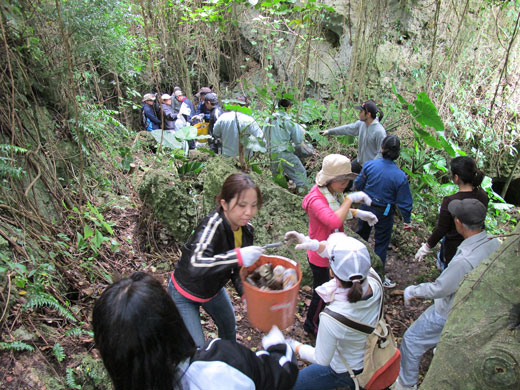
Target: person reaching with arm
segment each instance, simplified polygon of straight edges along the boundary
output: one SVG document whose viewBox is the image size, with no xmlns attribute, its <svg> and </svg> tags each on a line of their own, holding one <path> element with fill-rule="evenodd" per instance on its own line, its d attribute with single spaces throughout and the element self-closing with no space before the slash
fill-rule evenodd
<svg viewBox="0 0 520 390">
<path fill-rule="evenodd" d="M 324 390 L 348 387 L 353 390 L 356 386 L 349 373 L 349 368 L 356 375 L 363 371 L 366 342 L 368 335 L 348 327 L 334 318 L 335 313 L 372 327 L 377 324 L 381 308 L 383 289 L 377 273 L 371 268 L 370 254 L 363 243 L 342 233 L 334 233 L 325 241 L 320 242 L 297 232 L 292 231 L 285 234 L 286 241 L 298 243 L 295 249 L 305 249 L 316 252 L 329 259 L 331 275 L 333 279 L 317 288 L 318 293 L 328 305 L 326 310 L 320 314 L 320 322 L 315 347 L 293 340 L 289 341 L 295 352 L 302 359 L 312 364 L 300 371 L 293 390 Z"/>
<path fill-rule="evenodd" d="M 464 239 L 456 230 L 454 221 L 452 216 L 448 210 L 449 203 L 455 199 L 461 199 L 474 198 L 478 200 L 487 207 L 489 202 L 487 194 L 480 186 L 484 177 L 483 172 L 478 169 L 475 162 L 471 157 L 465 156 L 460 156 L 453 159 L 450 163 L 453 183 L 458 186 L 458 193 L 444 197 L 440 208 L 438 220 L 436 227 L 426 242 L 420 247 L 415 256 L 415 260 L 422 261 L 427 254 L 431 253 L 436 244 L 441 240 L 441 247 L 437 257 L 437 264 L 439 269 L 444 270 L 447 266 L 455 254 L 457 248 Z"/>
<path fill-rule="evenodd" d="M 333 232 L 343 232 L 344 221 L 353 217 L 366 221 L 370 225 L 377 223 L 377 217 L 370 211 L 351 209 L 352 203 L 358 203 L 371 204 L 371 198 L 362 192 L 355 192 L 344 196 L 344 190 L 357 175 L 351 171 L 350 160 L 345 156 L 337 154 L 331 154 L 324 158 L 321 169 L 316 176 L 316 184 L 304 198 L 302 206 L 309 216 L 309 237 L 321 241 L 326 240 Z M 324 303 L 320 296 L 316 293 L 315 289 L 330 279 L 328 270 L 329 262 L 327 258 L 314 251 L 308 251 L 307 255 L 313 278 L 313 294 L 304 325 L 304 330 L 308 333 L 315 336 L 318 330 L 319 315 L 324 307 Z"/>
<path fill-rule="evenodd" d="M 368 161 L 381 158 L 381 147 L 383 139 L 386 137 L 386 131 L 380 122 L 384 115 L 373 100 L 369 100 L 358 106 L 353 107 L 359 111 L 359 120 L 355 122 L 323 131 L 323 135 L 348 135 L 358 137 L 358 155 L 352 162 L 352 172 L 359 173 L 364 164 Z"/>
<path fill-rule="evenodd" d="M 107 287 L 95 302 L 92 318 L 95 345 L 99 352 L 113 384 L 114 390 L 186 390 L 204 389 L 223 390 L 282 390 L 291 389 L 296 379 L 298 371 L 293 351 L 288 345 L 279 329 L 275 327 L 261 340 L 265 351 L 254 352 L 240 344 L 229 340 L 213 339 L 201 348 L 197 348 L 175 304 L 158 280 L 142 272 L 138 272 Z"/>
<path fill-rule="evenodd" d="M 233 306 L 224 286 L 231 280 L 239 296 L 243 296 L 243 288 L 238 271 L 241 266 L 249 266 L 256 262 L 263 252 L 263 247 L 253 246 L 253 228 L 249 223 L 263 203 L 260 190 L 248 175 L 236 173 L 229 176 L 224 182 L 217 198 L 217 209 L 203 219 L 183 247 L 181 257 L 171 275 L 168 290 L 197 346 L 204 345 L 204 337 L 200 317 L 200 306 L 215 320 L 220 338 L 236 341 L 236 322 Z"/>
</svg>

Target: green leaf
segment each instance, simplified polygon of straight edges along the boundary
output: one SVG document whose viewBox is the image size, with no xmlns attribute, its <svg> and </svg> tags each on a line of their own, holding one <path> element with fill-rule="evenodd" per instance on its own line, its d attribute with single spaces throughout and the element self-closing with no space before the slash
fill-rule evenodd
<svg viewBox="0 0 520 390">
<path fill-rule="evenodd" d="M 258 174 L 262 174 L 262 170 L 259 168 L 258 164 L 252 164 L 251 167 L 252 171 Z"/>
<path fill-rule="evenodd" d="M 427 131 L 420 128 L 416 126 L 414 126 L 414 131 L 418 138 L 423 141 L 428 145 L 433 147 L 437 149 L 442 149 L 442 146 L 440 142 L 436 140 L 436 138 Z"/>
<path fill-rule="evenodd" d="M 28 352 L 34 351 L 34 347 L 28 344 L 24 343 L 20 341 L 15 341 L 11 342 L 0 342 L 0 350 L 5 350 L 26 351 L 30 351 Z"/>
<path fill-rule="evenodd" d="M 231 103 L 229 104 L 225 104 L 224 106 L 226 110 L 231 111 L 240 112 L 247 115 L 252 115 L 252 109 L 249 107 L 243 106 L 239 104 L 232 104 L 234 103 L 238 103 L 238 101 L 236 100 L 227 100 Z"/>
<path fill-rule="evenodd" d="M 439 134 L 439 142 L 444 150 L 444 151 L 450 155 L 450 157 L 454 157 L 456 156 L 456 152 L 455 151 L 451 145 L 446 139 L 443 134 Z"/>
<path fill-rule="evenodd" d="M 89 239 L 87 238 L 92 237 L 94 233 L 93 232 L 89 225 L 85 224 L 84 227 L 84 239 Z"/>
<path fill-rule="evenodd" d="M 99 249 L 102 244 L 103 243 L 105 238 L 100 231 L 96 229 L 95 232 L 94 238 L 91 241 L 95 248 L 98 249 Z"/>
<path fill-rule="evenodd" d="M 267 150 L 265 147 L 264 142 L 261 140 L 251 135 L 247 137 L 241 137 L 241 142 L 244 147 L 245 148 L 255 152 L 265 153 Z"/>
<path fill-rule="evenodd" d="M 193 126 L 186 126 L 174 132 L 175 137 L 178 141 L 191 140 L 195 139 L 197 136 L 197 128 Z"/>
<path fill-rule="evenodd" d="M 414 102 L 415 109 L 412 111 L 412 115 L 422 127 L 428 126 L 432 127 L 438 131 L 444 131 L 444 125 L 439 115 L 435 106 L 425 92 L 420 92 L 417 96 L 417 98 Z"/>
</svg>

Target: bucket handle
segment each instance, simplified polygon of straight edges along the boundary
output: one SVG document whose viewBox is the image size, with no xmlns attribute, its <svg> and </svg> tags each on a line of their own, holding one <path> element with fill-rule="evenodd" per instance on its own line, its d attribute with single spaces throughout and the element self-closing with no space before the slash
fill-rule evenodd
<svg viewBox="0 0 520 390">
<path fill-rule="evenodd" d="M 297 257 L 295 252 L 294 251 L 290 246 L 289 242 L 284 241 L 283 247 L 284 245 L 287 250 L 288 250 L 294 260 L 298 265 L 299 262 L 298 257 Z"/>
</svg>

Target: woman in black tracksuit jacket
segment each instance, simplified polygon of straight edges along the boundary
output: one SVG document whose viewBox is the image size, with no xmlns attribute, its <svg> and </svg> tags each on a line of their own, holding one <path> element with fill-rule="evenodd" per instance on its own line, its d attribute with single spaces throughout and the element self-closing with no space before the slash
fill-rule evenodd
<svg viewBox="0 0 520 390">
<path fill-rule="evenodd" d="M 217 210 L 205 217 L 195 230 L 182 249 L 182 256 L 171 275 L 167 291 L 173 299 L 189 331 L 197 346 L 202 346 L 205 340 L 200 320 L 200 306 L 213 318 L 218 328 L 220 338 L 227 340 L 236 341 L 236 322 L 232 303 L 224 287 L 231 278 L 239 297 L 243 295 L 242 284 L 239 275 L 239 266 L 250 266 L 259 258 L 263 251 L 261 247 L 253 246 L 253 228 L 249 223 L 261 206 L 262 200 L 260 190 L 246 174 L 232 174 L 225 181 L 217 198 Z"/>
<path fill-rule="evenodd" d="M 253 352 L 241 344 L 226 340 L 216 339 L 197 349 L 175 305 L 160 283 L 150 275 L 139 272 L 108 287 L 95 303 L 92 318 L 95 343 L 116 390 L 212 390 L 287 390 L 292 388 L 299 373 L 292 349 L 287 345 L 281 332 L 275 326 L 262 341 L 265 351 Z"/>
</svg>

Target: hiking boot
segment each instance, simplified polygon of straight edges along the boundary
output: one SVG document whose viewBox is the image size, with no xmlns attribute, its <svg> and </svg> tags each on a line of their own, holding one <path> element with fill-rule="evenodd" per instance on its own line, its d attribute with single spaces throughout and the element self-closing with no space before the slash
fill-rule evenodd
<svg viewBox="0 0 520 390">
<path fill-rule="evenodd" d="M 384 282 L 382 283 L 384 288 L 394 288 L 396 285 L 396 283 L 390 280 L 390 279 L 385 276 Z"/>
</svg>

